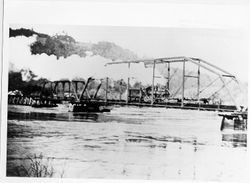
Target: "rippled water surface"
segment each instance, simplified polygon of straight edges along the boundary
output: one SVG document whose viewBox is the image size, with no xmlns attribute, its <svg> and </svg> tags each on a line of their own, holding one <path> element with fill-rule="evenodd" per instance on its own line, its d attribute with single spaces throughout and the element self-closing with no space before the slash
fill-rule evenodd
<svg viewBox="0 0 250 183">
<path fill-rule="evenodd" d="M 55 172 L 54 177 L 87 178 L 155 179 L 206 180 L 242 180 L 246 166 L 246 144 L 247 136 L 245 131 L 235 130 L 229 125 L 222 132 L 220 131 L 221 119 L 215 112 L 198 111 L 155 108 L 116 107 L 109 113 L 97 114 L 93 113 L 89 114 L 85 113 L 72 113 L 67 111 L 67 107 L 62 105 L 56 108 L 46 109 L 37 109 L 27 106 L 13 106 L 8 107 L 8 132 L 7 175 L 11 176 L 15 175 L 15 167 L 24 161 L 30 156 L 36 154 L 42 154 L 44 158 L 48 158 L 52 159 L 51 163 Z"/>
</svg>

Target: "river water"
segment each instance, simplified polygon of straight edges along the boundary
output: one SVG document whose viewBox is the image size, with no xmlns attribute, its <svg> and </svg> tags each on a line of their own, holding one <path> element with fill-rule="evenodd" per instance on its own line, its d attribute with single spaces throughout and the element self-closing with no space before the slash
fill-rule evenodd
<svg viewBox="0 0 250 183">
<path fill-rule="evenodd" d="M 10 105 L 8 108 L 8 130 L 7 153 L 7 175 L 11 176 L 15 175 L 15 167 L 21 165 L 24 161 L 28 161 L 27 157 L 42 154 L 44 158 L 50 159 L 50 164 L 54 169 L 53 177 L 88 178 L 151 179 L 188 180 L 241 180 L 245 176 L 247 148 L 247 136 L 245 131 L 235 130 L 231 126 L 227 126 L 223 131 L 220 131 L 221 119 L 216 112 L 158 108 L 116 107 L 109 113 L 96 114 L 94 113 L 72 113 L 67 111 L 67 107 L 62 105 L 56 108 L 46 109 L 38 109 L 27 106 L 20 106 Z"/>
</svg>

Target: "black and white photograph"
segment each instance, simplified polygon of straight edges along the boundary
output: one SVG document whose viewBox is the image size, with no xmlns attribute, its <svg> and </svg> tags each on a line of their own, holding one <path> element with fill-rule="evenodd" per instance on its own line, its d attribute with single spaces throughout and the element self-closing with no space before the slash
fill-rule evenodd
<svg viewBox="0 0 250 183">
<path fill-rule="evenodd" d="M 61 23 L 62 20 L 57 23 L 42 23 L 31 21 L 5 22 L 4 55 L 2 76 L 4 81 L 2 87 L 2 104 L 1 131 L 5 133 L 5 138 L 1 138 L 1 148 L 5 170 L 2 174 L 9 178 L 44 178 L 102 180 L 112 179 L 117 180 L 210 181 L 222 182 L 227 181 L 240 182 L 247 178 L 248 150 L 247 140 L 248 126 L 248 72 L 249 50 L 249 33 L 244 28 L 232 27 L 221 28 L 213 25 L 209 27 L 184 26 L 110 25 L 93 25 Z M 8 13 L 10 20 L 14 13 Z M 7 102 L 4 108 L 3 100 Z M 73 8 L 66 13 L 73 12 Z"/>
</svg>

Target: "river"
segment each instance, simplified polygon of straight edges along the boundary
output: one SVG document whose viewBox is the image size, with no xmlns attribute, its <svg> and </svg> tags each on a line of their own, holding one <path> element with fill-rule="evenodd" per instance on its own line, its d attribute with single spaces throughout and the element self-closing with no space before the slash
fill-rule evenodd
<svg viewBox="0 0 250 183">
<path fill-rule="evenodd" d="M 7 176 L 15 176 L 16 167 L 28 162 L 28 157 L 42 154 L 42 159 L 48 159 L 54 171 L 53 177 L 88 178 L 136 179 L 157 179 L 180 180 L 241 180 L 245 175 L 247 151 L 247 135 L 245 131 L 235 130 L 231 126 L 227 126 L 223 131 L 220 131 L 221 119 L 215 112 L 158 108 L 116 107 L 109 113 L 96 114 L 94 113 L 76 113 L 68 112 L 66 105 L 61 105 L 56 108 L 33 108 L 29 106 L 22 106 L 8 105 L 8 112 L 7 166 Z"/>
</svg>

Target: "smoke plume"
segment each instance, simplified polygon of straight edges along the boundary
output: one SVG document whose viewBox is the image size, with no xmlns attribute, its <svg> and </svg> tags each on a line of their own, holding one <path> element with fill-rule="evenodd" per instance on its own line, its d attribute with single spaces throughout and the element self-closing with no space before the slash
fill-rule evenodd
<svg viewBox="0 0 250 183">
<path fill-rule="evenodd" d="M 92 43 L 78 42 L 72 37 L 68 35 L 59 35 L 59 34 L 52 36 L 34 31 L 35 30 L 26 29 L 22 28 L 13 30 L 13 29 L 9 28 L 9 37 L 15 37 L 20 36 L 31 37 L 36 35 L 36 41 L 30 44 L 30 48 L 31 54 L 35 55 L 39 55 L 44 53 L 49 56 L 54 55 L 58 59 L 61 57 L 66 58 L 72 55 L 77 55 L 81 57 L 87 57 L 89 52 L 92 56 L 100 56 L 112 60 L 131 60 L 138 59 L 137 55 L 131 51 L 123 48 L 111 42 L 104 42 Z"/>
</svg>

